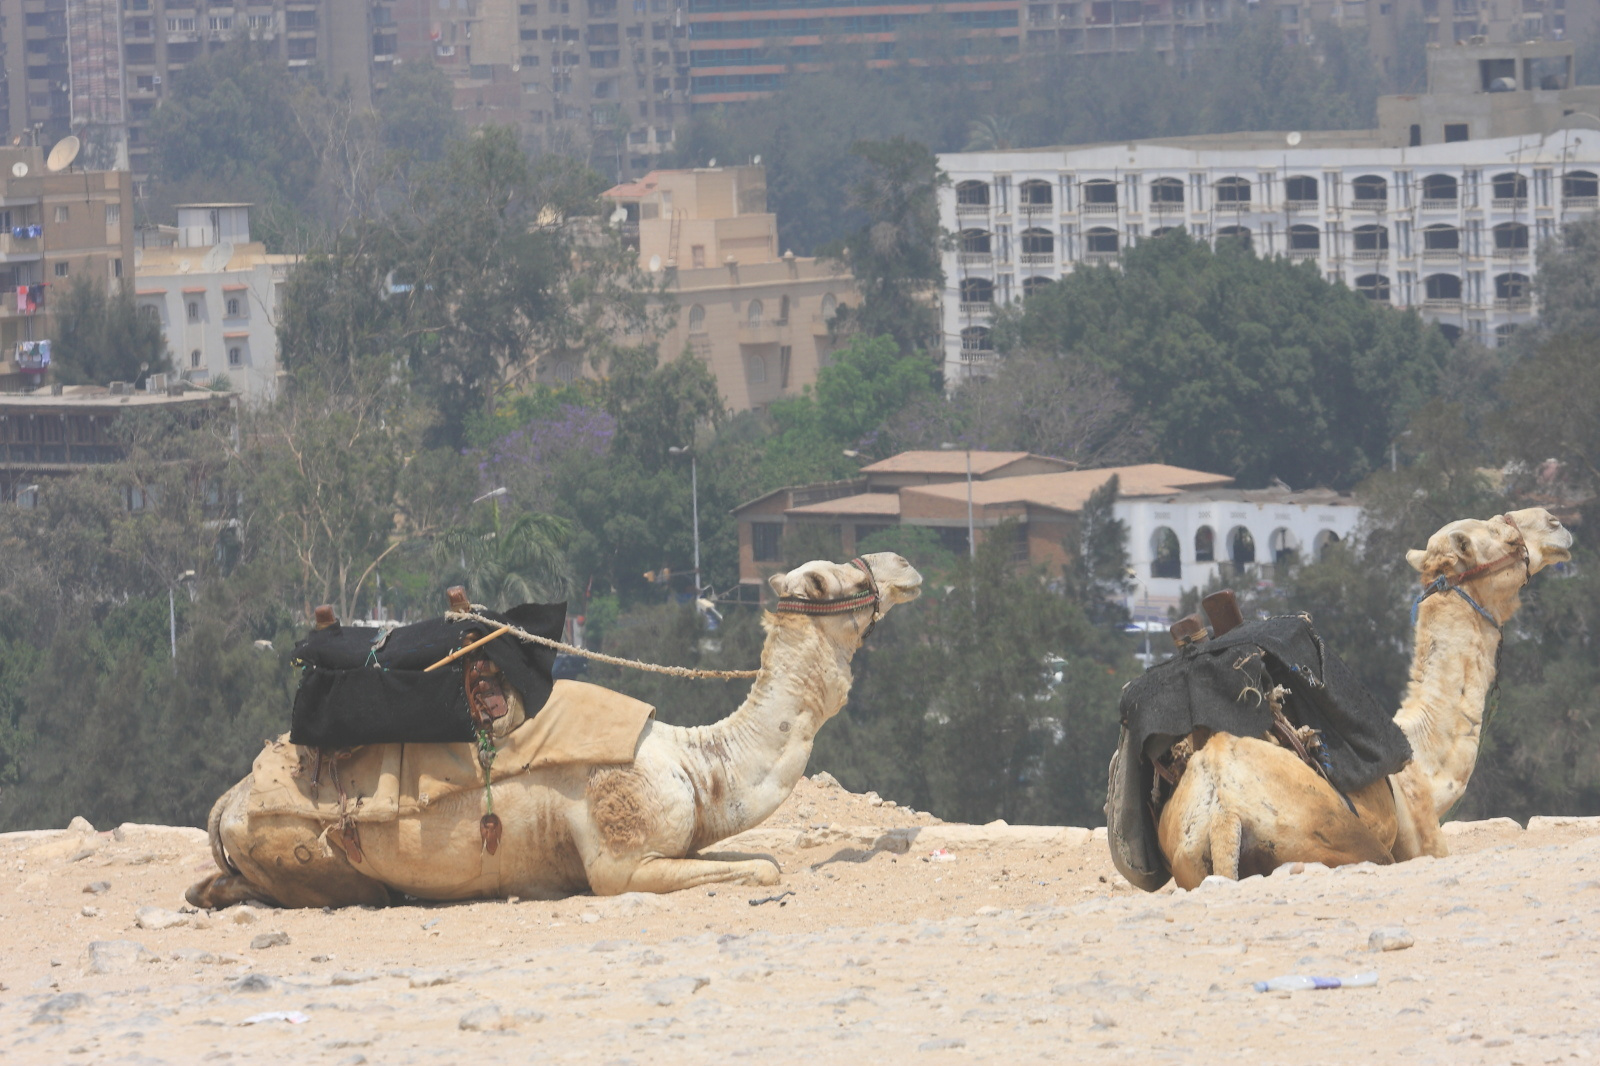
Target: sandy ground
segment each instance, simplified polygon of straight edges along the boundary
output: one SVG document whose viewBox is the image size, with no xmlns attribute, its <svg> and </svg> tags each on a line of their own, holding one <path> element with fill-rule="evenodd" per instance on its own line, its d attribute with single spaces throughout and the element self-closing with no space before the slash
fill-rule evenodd
<svg viewBox="0 0 1600 1066">
<path fill-rule="evenodd" d="M 806 780 L 777 817 L 737 843 L 776 855 L 785 873 L 780 887 L 702 889 L 671 895 L 287 912 L 245 907 L 211 914 L 183 914 L 182 890 L 213 866 L 201 831 L 136 825 L 0 836 L 0 1063 L 624 1063 L 961 1061 L 1554 1063 L 1600 1055 L 1600 820 L 1536 819 L 1526 831 L 1506 820 L 1452 826 L 1454 857 L 1381 868 L 1319 869 L 1144 895 L 1115 875 L 1101 836 L 1077 829 L 954 826 Z M 1250 982 L 1289 973 L 1341 976 L 1377 971 L 1376 988 L 1257 994 Z M 1373 932 L 1400 928 L 1401 950 L 1371 950 Z M 304 1020 L 249 1020 L 279 1011 Z"/>
</svg>

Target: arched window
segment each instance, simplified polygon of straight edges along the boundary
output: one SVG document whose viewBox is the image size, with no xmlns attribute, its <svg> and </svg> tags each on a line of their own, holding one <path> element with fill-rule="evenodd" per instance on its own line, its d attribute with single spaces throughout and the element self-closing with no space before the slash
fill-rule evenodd
<svg viewBox="0 0 1600 1066">
<path fill-rule="evenodd" d="M 1118 201 L 1117 196 L 1117 183 L 1104 179 L 1095 179 L 1083 184 L 1083 201 L 1086 206 L 1104 208 L 1108 206 L 1114 208 Z"/>
<path fill-rule="evenodd" d="M 1214 185 L 1216 201 L 1219 206 L 1247 206 L 1251 199 L 1251 186 L 1248 179 L 1234 176 L 1220 179 Z"/>
<path fill-rule="evenodd" d="M 190 363 L 191 369 L 197 369 L 202 366 L 203 358 L 202 353 L 200 349 L 193 349 L 190 354 Z"/>
<path fill-rule="evenodd" d="M 1493 176 L 1492 183 L 1494 206 L 1513 206 L 1519 201 L 1525 202 L 1527 197 L 1527 178 L 1517 172 L 1507 172 Z"/>
<path fill-rule="evenodd" d="M 1424 228 L 1423 233 L 1424 253 L 1444 253 L 1450 256 L 1458 255 L 1460 250 L 1460 231 L 1454 226 L 1446 224 L 1434 224 Z"/>
<path fill-rule="evenodd" d="M 1385 205 L 1387 201 L 1387 180 L 1380 175 L 1364 175 L 1354 178 L 1351 184 L 1353 199 L 1358 206 L 1374 206 Z"/>
<path fill-rule="evenodd" d="M 564 360 L 557 362 L 553 373 L 557 381 L 569 383 L 576 379 L 578 363 L 574 360 Z"/>
<path fill-rule="evenodd" d="M 1508 342 L 1512 335 L 1518 329 L 1519 323 L 1503 323 L 1495 328 L 1495 335 L 1497 339 L 1497 343 L 1502 344 Z"/>
<path fill-rule="evenodd" d="M 746 317 L 748 325 L 752 328 L 761 326 L 763 322 L 764 307 L 761 300 L 750 300 L 747 305 Z"/>
<path fill-rule="evenodd" d="M 1526 224 L 1518 222 L 1507 222 L 1496 225 L 1493 229 L 1496 252 L 1515 252 L 1528 250 L 1529 228 Z"/>
<path fill-rule="evenodd" d="M 1529 275 L 1512 272 L 1500 274 L 1495 277 L 1495 295 L 1497 300 L 1513 304 L 1523 304 L 1527 302 L 1531 292 Z"/>
<path fill-rule="evenodd" d="M 1380 224 L 1369 224 L 1353 228 L 1352 235 L 1356 253 L 1369 253 L 1365 258 L 1376 258 L 1389 249 L 1388 231 L 1386 227 Z"/>
<path fill-rule="evenodd" d="M 1022 284 L 1024 297 L 1031 297 L 1053 283 L 1053 279 L 1041 276 L 1031 276 L 1024 279 Z"/>
<path fill-rule="evenodd" d="M 756 352 L 747 356 L 747 380 L 752 385 L 766 384 L 767 380 L 767 367 L 764 357 Z"/>
<path fill-rule="evenodd" d="M 1030 228 L 1022 231 L 1020 235 L 1022 254 L 1026 256 L 1053 257 L 1054 251 L 1054 235 L 1048 230 L 1040 228 Z"/>
<path fill-rule="evenodd" d="M 1254 563 L 1256 559 L 1256 551 L 1253 537 L 1247 528 L 1238 525 L 1229 533 L 1228 540 L 1229 559 L 1234 564 L 1240 566 Z"/>
<path fill-rule="evenodd" d="M 990 279 L 978 277 L 963 278 L 960 283 L 960 301 L 964 309 L 972 309 L 968 305 L 976 305 L 986 310 L 993 303 L 994 283 Z"/>
<path fill-rule="evenodd" d="M 1319 183 L 1317 177 L 1300 175 L 1287 178 L 1285 182 L 1285 195 L 1287 200 L 1293 203 L 1316 203 L 1319 199 Z"/>
<path fill-rule="evenodd" d="M 787 294 L 780 298 L 779 312 L 777 320 L 777 324 L 781 325 L 787 324 L 789 320 L 790 304 L 790 298 Z"/>
<path fill-rule="evenodd" d="M 973 180 L 961 181 L 956 186 L 957 206 L 962 207 L 987 208 L 990 203 L 990 188 L 987 182 Z"/>
<path fill-rule="evenodd" d="M 1159 227 L 1152 230 L 1151 235 L 1152 239 L 1162 237 L 1168 234 L 1182 231 L 1185 228 L 1181 226 L 1170 226 L 1166 227 Z"/>
<path fill-rule="evenodd" d="M 1151 541 L 1151 549 L 1152 555 L 1151 578 L 1182 578 L 1179 539 L 1173 530 L 1165 526 L 1156 528 Z"/>
<path fill-rule="evenodd" d="M 1455 204 L 1458 200 L 1459 188 L 1457 178 L 1447 174 L 1431 174 L 1422 178 L 1422 198 L 1424 207 L 1435 205 L 1442 206 Z"/>
<path fill-rule="evenodd" d="M 1324 561 L 1334 548 L 1341 540 L 1337 533 L 1331 530 L 1321 530 L 1315 537 L 1313 549 L 1316 561 Z"/>
<path fill-rule="evenodd" d="M 1563 198 L 1567 200 L 1593 200 L 1600 197 L 1600 180 L 1595 173 L 1586 171 L 1572 171 L 1563 176 L 1562 181 Z"/>
<path fill-rule="evenodd" d="M 1446 340 L 1452 346 L 1458 342 L 1462 334 L 1461 328 L 1457 325 L 1446 323 L 1437 323 L 1440 332 Z"/>
<path fill-rule="evenodd" d="M 966 327 L 961 332 L 961 342 L 963 352 L 973 355 L 992 351 L 991 332 L 989 328 L 980 326 Z"/>
<path fill-rule="evenodd" d="M 1215 535 L 1213 529 L 1209 526 L 1202 526 L 1196 531 L 1194 539 L 1195 557 L 1195 562 L 1213 562 L 1215 558 Z"/>
<path fill-rule="evenodd" d="M 241 366 L 243 362 L 241 347 L 230 347 L 227 352 L 228 360 L 228 365 L 232 367 L 237 367 Z"/>
<path fill-rule="evenodd" d="M 226 313 L 228 317 L 236 318 L 240 316 L 241 306 L 241 301 L 237 298 L 229 298 L 226 302 Z"/>
<path fill-rule="evenodd" d="M 153 304 L 141 304 L 138 309 L 139 314 L 150 321 L 155 322 L 159 322 L 161 316 L 159 307 Z"/>
<path fill-rule="evenodd" d="M 1021 183 L 1018 187 L 1019 201 L 1024 207 L 1047 207 L 1053 205 L 1053 192 L 1052 187 L 1048 182 L 1038 179 L 1031 179 Z"/>
<path fill-rule="evenodd" d="M 1300 224 L 1289 227 L 1289 247 L 1291 251 L 1310 252 L 1317 252 L 1320 247 L 1320 230 L 1314 225 Z"/>
<path fill-rule="evenodd" d="M 1116 230 L 1105 227 L 1094 227 L 1085 233 L 1086 248 L 1089 253 L 1099 255 L 1115 255 L 1119 249 L 1119 238 Z"/>
<path fill-rule="evenodd" d="M 1380 274 L 1369 274 L 1356 277 L 1355 286 L 1357 291 L 1368 298 L 1376 302 L 1389 302 L 1391 298 L 1390 282 L 1387 276 Z"/>
<path fill-rule="evenodd" d="M 1273 531 L 1269 538 L 1269 547 L 1272 553 L 1273 561 L 1278 564 L 1291 563 L 1297 559 L 1299 550 L 1299 540 L 1293 533 L 1286 528 L 1280 528 Z"/>
<path fill-rule="evenodd" d="M 821 313 L 824 321 L 826 322 L 832 319 L 837 311 L 838 305 L 838 301 L 836 297 L 833 293 L 826 293 L 821 302 Z"/>
<path fill-rule="evenodd" d="M 705 332 L 706 309 L 701 305 L 696 304 L 691 307 L 688 320 L 688 328 L 690 333 L 701 333 Z"/>
<path fill-rule="evenodd" d="M 198 301 L 189 301 L 187 304 L 187 319 L 191 322 L 198 322 L 200 318 L 200 305 Z"/>
<path fill-rule="evenodd" d="M 1249 227 L 1237 226 L 1218 227 L 1217 234 L 1219 246 L 1225 242 L 1232 241 L 1247 249 L 1252 248 L 1252 235 Z"/>
<path fill-rule="evenodd" d="M 1151 182 L 1150 192 L 1151 202 L 1159 209 L 1162 205 L 1175 206 L 1181 206 L 1184 202 L 1184 185 L 1182 181 L 1176 178 L 1165 177 L 1158 178 Z"/>
<path fill-rule="evenodd" d="M 1461 300 L 1462 283 L 1460 277 L 1450 274 L 1432 274 L 1425 279 L 1425 289 L 1427 301 L 1457 301 Z"/>
<path fill-rule="evenodd" d="M 961 231 L 959 235 L 961 252 L 965 254 L 977 254 L 986 255 L 991 253 L 991 235 L 989 231 L 978 229 L 967 229 Z"/>
</svg>

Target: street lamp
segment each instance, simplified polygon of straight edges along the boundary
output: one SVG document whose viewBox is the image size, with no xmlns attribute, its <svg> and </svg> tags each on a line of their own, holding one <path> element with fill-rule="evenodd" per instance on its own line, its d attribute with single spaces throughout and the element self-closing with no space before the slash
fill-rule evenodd
<svg viewBox="0 0 1600 1066">
<path fill-rule="evenodd" d="M 508 488 L 500 486 L 472 500 L 470 506 L 486 499 L 494 499 L 494 530 L 497 538 L 500 527 L 500 511 L 499 504 L 500 498 L 508 495 Z"/>
<path fill-rule="evenodd" d="M 175 661 L 176 651 L 176 636 L 174 586 L 169 583 L 169 633 L 171 652 L 171 658 Z M 177 577 L 176 581 L 180 583 L 192 581 L 196 576 L 194 570 L 186 570 Z"/>
<path fill-rule="evenodd" d="M 668 453 L 674 455 L 688 455 L 691 462 L 691 484 L 693 547 L 693 564 L 696 596 L 703 585 L 701 574 L 700 543 L 698 524 L 698 503 L 696 458 L 690 446 L 669 446 Z"/>
<path fill-rule="evenodd" d="M 975 541 L 971 455 L 971 448 L 968 444 L 964 448 L 966 455 L 967 512 L 967 520 L 969 539 L 969 557 L 975 559 L 976 552 Z M 950 451 L 964 447 L 955 443 L 945 442 L 940 444 L 940 450 Z"/>
</svg>

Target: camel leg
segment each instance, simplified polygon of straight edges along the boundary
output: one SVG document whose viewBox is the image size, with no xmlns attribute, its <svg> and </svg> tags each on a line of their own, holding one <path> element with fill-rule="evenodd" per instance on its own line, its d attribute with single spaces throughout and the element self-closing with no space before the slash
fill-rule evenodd
<svg viewBox="0 0 1600 1066">
<path fill-rule="evenodd" d="M 1424 855 L 1443 858 L 1449 854 L 1448 844 L 1439 828 L 1438 816 L 1432 808 L 1432 787 L 1412 761 L 1388 779 L 1393 791 L 1396 825 L 1396 837 L 1393 847 L 1395 861 L 1402 861 Z"/>
<path fill-rule="evenodd" d="M 1239 879 L 1239 863 L 1242 840 L 1243 824 L 1239 814 L 1231 810 L 1223 811 L 1210 828 L 1209 837 L 1210 865 L 1213 873 L 1235 880 Z"/>
<path fill-rule="evenodd" d="M 730 861 L 705 859 L 646 857 L 629 871 L 617 871 L 625 876 L 596 877 L 596 871 L 590 870 L 591 887 L 597 895 L 611 895 L 626 892 L 666 893 L 708 884 L 731 883 L 750 885 L 774 885 L 780 880 L 780 871 L 776 863 L 767 859 Z"/>
</svg>

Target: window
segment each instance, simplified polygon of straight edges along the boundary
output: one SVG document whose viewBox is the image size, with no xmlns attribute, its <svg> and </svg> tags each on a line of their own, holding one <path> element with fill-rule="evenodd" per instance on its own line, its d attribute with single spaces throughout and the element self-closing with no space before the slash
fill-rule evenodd
<svg viewBox="0 0 1600 1066">
<path fill-rule="evenodd" d="M 1273 531 L 1269 538 L 1269 546 L 1274 562 L 1281 565 L 1295 562 L 1298 556 L 1299 543 L 1296 537 L 1286 528 L 1280 528 Z"/>
<path fill-rule="evenodd" d="M 1428 276 L 1425 280 L 1426 300 L 1433 301 L 1458 302 L 1461 298 L 1462 285 L 1460 277 L 1446 274 L 1435 274 Z"/>
<path fill-rule="evenodd" d="M 972 229 L 962 230 L 959 235 L 961 252 L 970 255 L 988 255 L 992 252 L 991 235 L 987 230 Z"/>
<path fill-rule="evenodd" d="M 1493 200 L 1506 202 L 1525 201 L 1527 197 L 1527 178 L 1519 173 L 1503 173 L 1492 177 Z"/>
<path fill-rule="evenodd" d="M 1214 532 L 1210 526 L 1201 526 L 1195 533 L 1195 562 L 1213 562 L 1215 558 Z"/>
<path fill-rule="evenodd" d="M 693 245 L 691 248 L 691 261 L 693 269 L 704 268 L 706 264 L 705 247 L 702 245 Z"/>
<path fill-rule="evenodd" d="M 781 523 L 763 522 L 752 522 L 751 528 L 752 559 L 756 562 L 781 562 L 781 536 L 783 527 Z"/>
<path fill-rule="evenodd" d="M 1371 224 L 1354 228 L 1352 232 L 1355 251 L 1369 253 L 1368 258 L 1387 251 L 1389 244 L 1387 227 L 1381 225 Z"/>
<path fill-rule="evenodd" d="M 1358 292 L 1376 302 L 1382 302 L 1386 303 L 1390 301 L 1390 285 L 1389 280 L 1386 276 L 1379 274 L 1368 274 L 1357 277 L 1355 285 Z"/>
<path fill-rule="evenodd" d="M 975 326 L 966 328 L 961 331 L 961 343 L 963 352 L 969 354 L 985 353 L 992 351 L 991 330 L 986 327 Z"/>
<path fill-rule="evenodd" d="M 1423 228 L 1424 252 L 1446 252 L 1454 254 L 1460 251 L 1460 232 L 1456 227 L 1445 224 L 1437 224 Z"/>
<path fill-rule="evenodd" d="M 187 304 L 187 319 L 191 322 L 196 322 L 200 321 L 200 303 L 197 301 L 189 301 Z"/>
<path fill-rule="evenodd" d="M 1218 181 L 1215 186 L 1216 201 L 1218 205 L 1232 205 L 1236 206 L 1249 205 L 1251 198 L 1251 188 L 1248 179 L 1240 177 L 1226 177 Z"/>
<path fill-rule="evenodd" d="M 108 227 L 120 225 L 120 204 L 107 204 L 105 207 L 105 222 Z"/>
<path fill-rule="evenodd" d="M 1531 292 L 1530 280 L 1528 276 L 1520 273 L 1508 273 L 1495 276 L 1495 294 L 1497 300 L 1512 303 L 1522 303 L 1528 300 Z"/>
<path fill-rule="evenodd" d="M 765 359 L 759 354 L 750 354 L 747 358 L 747 378 L 750 384 L 755 385 L 765 384 L 767 380 L 767 370 Z"/>
<path fill-rule="evenodd" d="M 291 10 L 286 13 L 286 29 L 291 30 L 315 30 L 318 25 L 318 13 L 313 10 Z"/>
<path fill-rule="evenodd" d="M 138 313 L 146 319 L 152 322 L 160 322 L 160 310 L 156 305 L 150 304 L 142 304 L 138 309 Z"/>
<path fill-rule="evenodd" d="M 111 262 L 111 270 L 113 278 L 120 279 L 123 275 L 123 262 L 121 257 L 114 257 Z"/>
<path fill-rule="evenodd" d="M 193 349 L 190 354 L 190 368 L 195 369 L 201 368 L 202 363 L 202 353 L 200 349 Z"/>
<path fill-rule="evenodd" d="M 1090 254 L 1107 255 L 1117 253 L 1119 246 L 1119 239 L 1118 234 L 1115 230 L 1104 227 L 1096 227 L 1087 231 L 1085 235 L 1086 249 Z"/>
<path fill-rule="evenodd" d="M 233 27 L 233 16 L 214 16 L 209 16 L 208 23 L 210 31 L 230 31 Z"/>
<path fill-rule="evenodd" d="M 1290 227 L 1289 234 L 1289 246 L 1291 251 L 1314 252 L 1318 251 L 1320 247 L 1320 233 L 1316 226 L 1302 224 Z"/>
<path fill-rule="evenodd" d="M 1184 185 L 1179 179 L 1167 177 L 1154 180 L 1151 184 L 1150 194 L 1152 203 L 1158 210 L 1164 205 L 1182 205 L 1184 201 Z"/>
<path fill-rule="evenodd" d="M 1255 562 L 1256 555 L 1253 537 L 1246 527 L 1239 526 L 1234 528 L 1228 536 L 1229 559 L 1236 565 L 1247 565 Z"/>
<path fill-rule="evenodd" d="M 748 325 L 752 328 L 760 327 L 762 324 L 764 308 L 761 300 L 751 300 L 747 306 L 747 319 Z"/>
<path fill-rule="evenodd" d="M 197 20 L 193 17 L 168 17 L 167 22 L 168 33 L 194 33 L 197 26 Z"/>
<path fill-rule="evenodd" d="M 1019 202 L 1025 207 L 1047 207 L 1053 204 L 1052 187 L 1048 182 L 1037 179 L 1032 179 L 1021 183 L 1018 188 L 1019 196 Z"/>
<path fill-rule="evenodd" d="M 1526 224 L 1515 222 L 1497 224 L 1493 230 L 1496 253 L 1517 252 L 1525 252 L 1529 244 L 1529 229 Z"/>
<path fill-rule="evenodd" d="M 1248 227 L 1236 226 L 1218 227 L 1217 234 L 1219 247 L 1225 243 L 1233 243 L 1246 249 L 1252 248 L 1252 233 Z"/>
<path fill-rule="evenodd" d="M 226 313 L 228 317 L 238 318 L 241 313 L 241 301 L 235 297 L 229 297 L 226 302 Z"/>
<path fill-rule="evenodd" d="M 1180 545 L 1176 533 L 1168 527 L 1158 527 L 1152 537 L 1152 549 L 1151 578 L 1182 578 L 1181 568 Z"/>
<path fill-rule="evenodd" d="M 1083 202 L 1088 206 L 1101 208 L 1110 207 L 1114 208 L 1117 203 L 1117 187 L 1114 182 L 1103 179 L 1086 182 L 1083 188 Z"/>
<path fill-rule="evenodd" d="M 1375 206 L 1387 204 L 1387 180 L 1377 175 L 1364 175 L 1354 179 L 1351 183 L 1354 202 L 1363 206 Z"/>
<path fill-rule="evenodd" d="M 1020 235 L 1022 250 L 1025 263 L 1030 256 L 1044 258 L 1053 257 L 1054 251 L 1054 235 L 1048 230 L 1037 228 L 1025 229 Z"/>
<path fill-rule="evenodd" d="M 66 205 L 58 205 L 54 207 L 54 221 L 57 223 L 64 223 L 68 221 L 70 216 L 70 208 Z"/>
<path fill-rule="evenodd" d="M 1053 279 L 1041 276 L 1032 276 L 1024 279 L 1022 286 L 1024 298 L 1031 297 L 1053 283 Z"/>
<path fill-rule="evenodd" d="M 1285 196 L 1288 201 L 1301 203 L 1316 203 L 1319 198 L 1319 188 L 1318 179 L 1312 176 L 1293 176 L 1286 179 L 1285 184 Z"/>
<path fill-rule="evenodd" d="M 1600 196 L 1600 179 L 1594 173 L 1586 171 L 1573 171 L 1563 176 L 1562 181 L 1563 197 L 1568 200 L 1581 199 L 1594 199 Z"/>
<path fill-rule="evenodd" d="M 1424 205 L 1454 203 L 1458 200 L 1459 185 L 1455 177 L 1445 174 L 1432 174 L 1424 177 L 1422 183 L 1422 194 Z"/>
<path fill-rule="evenodd" d="M 706 312 L 704 306 L 696 304 L 692 306 L 689 313 L 688 328 L 690 333 L 700 333 L 705 332 L 705 326 Z"/>
<path fill-rule="evenodd" d="M 66 277 L 69 273 L 69 264 L 66 262 L 58 262 L 54 264 L 54 276 L 59 277 Z"/>
<path fill-rule="evenodd" d="M 237 346 L 228 348 L 228 365 L 231 367 L 237 367 L 241 366 L 243 361 L 242 354 L 242 349 Z"/>
</svg>

